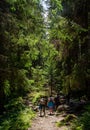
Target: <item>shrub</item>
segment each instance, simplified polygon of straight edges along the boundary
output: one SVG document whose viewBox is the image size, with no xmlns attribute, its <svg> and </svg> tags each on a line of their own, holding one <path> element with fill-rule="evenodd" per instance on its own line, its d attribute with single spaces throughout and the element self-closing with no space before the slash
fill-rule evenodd
<svg viewBox="0 0 90 130">
<path fill-rule="evenodd" d="M 86 111 L 88 111 L 83 113 L 85 114 L 82 114 L 82 116 L 78 118 L 78 119 L 73 121 L 71 128 L 73 130 L 90 130 L 90 106 L 89 104 L 86 108 Z"/>
<path fill-rule="evenodd" d="M 33 104 L 37 103 L 39 99 L 43 96 L 45 96 L 45 93 L 41 91 L 42 92 L 37 92 L 32 95 L 33 96 L 32 101 Z"/>
<path fill-rule="evenodd" d="M 35 112 L 33 112 L 31 108 L 28 107 L 23 104 L 23 99 L 21 98 L 16 98 L 18 99 L 14 99 L 11 101 L 10 102 L 6 107 L 7 109 L 7 113 L 6 111 L 4 115 L 0 117 L 1 121 L 0 122 L 0 130 L 27 130 L 31 125 L 32 118 L 36 117 L 35 116 Z"/>
</svg>

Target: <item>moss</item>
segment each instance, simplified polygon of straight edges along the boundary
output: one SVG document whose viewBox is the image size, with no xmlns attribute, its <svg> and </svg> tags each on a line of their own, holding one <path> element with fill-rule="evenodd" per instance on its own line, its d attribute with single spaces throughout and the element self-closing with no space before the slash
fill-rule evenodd
<svg viewBox="0 0 90 130">
<path fill-rule="evenodd" d="M 56 121 L 56 126 L 59 127 L 61 127 L 65 125 L 65 123 L 61 121 L 57 122 Z"/>
<path fill-rule="evenodd" d="M 66 116 L 64 120 L 66 121 L 64 122 L 68 122 L 72 120 L 77 118 L 74 114 L 70 114 Z"/>
</svg>

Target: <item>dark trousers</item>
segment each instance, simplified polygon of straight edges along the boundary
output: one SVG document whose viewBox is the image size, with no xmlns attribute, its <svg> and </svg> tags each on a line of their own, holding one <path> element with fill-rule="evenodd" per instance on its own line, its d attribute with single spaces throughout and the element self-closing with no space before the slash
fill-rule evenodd
<svg viewBox="0 0 90 130">
<path fill-rule="evenodd" d="M 45 105 L 40 104 L 39 108 L 40 110 L 40 116 L 42 116 L 42 112 L 43 113 L 45 117 Z"/>
</svg>

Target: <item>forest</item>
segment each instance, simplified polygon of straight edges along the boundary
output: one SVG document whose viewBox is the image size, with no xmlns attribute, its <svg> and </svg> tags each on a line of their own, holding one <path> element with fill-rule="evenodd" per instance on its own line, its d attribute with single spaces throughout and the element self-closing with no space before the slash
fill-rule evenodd
<svg viewBox="0 0 90 130">
<path fill-rule="evenodd" d="M 76 129 L 80 124 L 76 123 L 75 129 L 71 130 L 90 130 L 90 68 L 90 23 L 90 4 L 89 0 L 35 0 L 0 0 L 0 130 L 27 130 L 31 124 L 30 125 L 30 121 L 35 117 L 35 114 L 30 107 L 29 108 L 27 104 L 28 99 L 34 105 L 42 95 L 47 96 L 53 95 L 57 93 L 63 93 L 63 95 L 70 95 L 72 99 L 78 100 L 82 99 L 80 97 L 85 97 L 88 103 L 84 112 L 80 118 L 84 120 L 77 120 L 77 122 L 81 121 L 83 125 Z"/>
</svg>

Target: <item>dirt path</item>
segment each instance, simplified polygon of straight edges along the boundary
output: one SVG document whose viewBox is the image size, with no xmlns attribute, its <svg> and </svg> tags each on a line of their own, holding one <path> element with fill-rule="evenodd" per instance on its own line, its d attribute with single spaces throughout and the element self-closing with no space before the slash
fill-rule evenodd
<svg viewBox="0 0 90 130">
<path fill-rule="evenodd" d="M 32 127 L 27 130 L 68 130 L 68 128 L 66 126 L 58 128 L 56 125 L 56 122 L 62 120 L 63 119 L 62 115 L 56 116 L 55 114 L 53 115 L 48 115 L 48 112 L 47 112 L 45 117 L 39 117 L 39 113 L 38 113 L 36 118 L 34 120 L 32 124 Z"/>
</svg>

